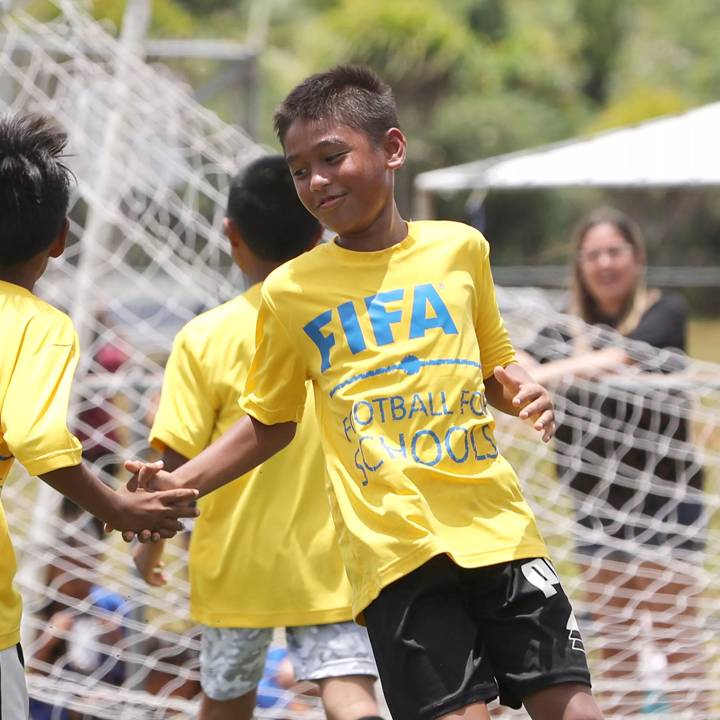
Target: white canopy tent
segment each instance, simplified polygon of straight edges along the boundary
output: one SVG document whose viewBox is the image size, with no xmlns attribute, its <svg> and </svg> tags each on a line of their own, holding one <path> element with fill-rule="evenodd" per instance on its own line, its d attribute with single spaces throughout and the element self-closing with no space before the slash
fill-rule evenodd
<svg viewBox="0 0 720 720">
<path fill-rule="evenodd" d="M 668 116 L 586 138 L 575 139 L 422 173 L 415 177 L 415 217 L 432 217 L 433 194 L 450 194 L 464 190 L 485 191 L 493 189 L 541 189 L 571 187 L 635 187 L 720 186 L 720 101 L 678 115 Z M 665 286 L 674 284 L 718 287 L 720 283 L 720 267 L 693 268 L 679 274 L 676 267 L 669 277 L 668 268 L 650 268 L 650 275 Z M 567 271 L 560 267 L 535 268 L 539 274 L 535 281 L 541 284 L 558 284 Z M 511 284 L 520 276 L 525 277 L 530 268 L 504 268 L 497 271 L 502 280 Z"/>
<path fill-rule="evenodd" d="M 415 178 L 415 186 L 420 202 L 423 194 L 450 193 L 463 190 L 578 187 L 659 187 L 720 185 L 720 101 L 678 115 L 668 116 L 583 139 L 576 139 L 422 173 Z"/>
</svg>

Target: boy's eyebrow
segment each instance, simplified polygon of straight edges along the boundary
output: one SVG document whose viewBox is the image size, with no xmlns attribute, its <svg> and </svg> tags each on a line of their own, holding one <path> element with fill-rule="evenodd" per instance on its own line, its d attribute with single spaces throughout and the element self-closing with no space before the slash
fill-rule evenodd
<svg viewBox="0 0 720 720">
<path fill-rule="evenodd" d="M 347 144 L 346 140 L 340 137 L 334 136 L 330 136 L 322 139 L 311 148 L 313 150 L 321 149 L 326 146 L 342 144 Z M 296 153 L 294 154 L 286 155 L 285 159 L 288 164 L 298 159 L 299 155 Z"/>
</svg>

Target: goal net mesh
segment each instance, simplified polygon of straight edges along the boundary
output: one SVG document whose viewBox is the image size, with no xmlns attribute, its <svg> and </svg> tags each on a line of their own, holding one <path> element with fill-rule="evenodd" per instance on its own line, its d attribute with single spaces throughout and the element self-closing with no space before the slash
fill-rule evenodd
<svg viewBox="0 0 720 720">
<path fill-rule="evenodd" d="M 623 343 L 636 362 L 632 370 L 598 381 L 561 379 L 555 386 L 561 432 L 557 440 L 546 446 L 518 419 L 498 417 L 498 442 L 516 469 L 548 543 L 555 567 L 573 601 L 598 693 L 609 717 L 639 717 L 654 712 L 697 719 L 720 717 L 720 601 L 720 400 L 718 367 L 620 339 L 607 330 L 582 328 L 554 311 L 542 293 L 500 289 L 499 297 L 515 343 L 547 361 L 565 355 L 579 339 L 590 347 Z M 84 358 L 77 374 L 71 421 L 98 473 L 114 485 L 124 477 L 114 458 L 147 457 L 148 431 L 173 335 L 192 316 L 229 298 L 243 288 L 242 276 L 233 266 L 221 229 L 229 180 L 237 169 L 264 151 L 245 135 L 196 103 L 186 87 L 166 69 L 145 63 L 71 1 L 56 0 L 58 16 L 43 24 L 21 11 L 3 14 L 0 30 L 0 112 L 38 112 L 52 116 L 70 133 L 70 165 L 78 179 L 70 209 L 71 239 L 65 254 L 51 264 L 37 288 L 39 295 L 71 314 L 79 330 Z M 199 632 L 188 619 L 187 535 L 167 544 L 167 587 L 148 588 L 134 572 L 127 546 L 116 536 L 103 539 L 94 523 L 16 465 L 2 493 L 21 569 L 16 581 L 25 601 L 23 640 L 35 717 L 59 720 L 73 710 L 77 717 L 131 720 L 196 717 L 199 687 Z M 278 706 L 258 710 L 258 717 L 322 717 L 316 698 L 277 691 Z M 541 325 L 553 329 L 538 336 Z"/>
</svg>

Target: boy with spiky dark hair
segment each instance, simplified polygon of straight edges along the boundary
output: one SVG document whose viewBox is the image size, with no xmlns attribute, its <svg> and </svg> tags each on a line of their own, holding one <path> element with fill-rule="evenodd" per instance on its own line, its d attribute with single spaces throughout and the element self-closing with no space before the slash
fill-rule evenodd
<svg viewBox="0 0 720 720">
<path fill-rule="evenodd" d="M 407 222 L 397 210 L 393 178 L 405 161 L 406 140 L 399 128 L 391 90 L 366 67 L 341 67 L 310 77 L 291 92 L 276 112 L 275 124 L 300 200 L 319 221 L 336 233 L 336 239 L 279 267 L 264 283 L 258 318 L 256 352 L 241 403 L 248 415 L 213 446 L 171 476 L 159 475 L 156 482 L 199 488 L 204 495 L 275 452 L 292 438 L 306 399 L 305 380 L 311 379 L 330 479 L 330 499 L 353 595 L 353 612 L 367 624 L 388 705 L 395 720 L 487 719 L 487 702 L 499 695 L 502 703 L 525 707 L 535 720 L 598 720 L 601 716 L 590 690 L 590 678 L 577 624 L 513 469 L 500 453 L 489 406 L 530 421 L 546 442 L 554 433 L 554 413 L 549 394 L 518 365 L 497 306 L 486 239 L 472 227 L 452 222 Z"/>
<path fill-rule="evenodd" d="M 182 527 L 177 518 L 195 516 L 197 512 L 192 506 L 196 491 L 169 491 L 160 495 L 116 493 L 91 474 L 81 461 L 81 445 L 67 428 L 67 414 L 72 378 L 78 357 L 77 338 L 70 317 L 37 298 L 31 291 L 51 259 L 62 255 L 69 229 L 67 214 L 71 173 L 61 161 L 67 136 L 40 116 L 0 116 L 0 488 L 4 483 L 15 458 L 29 471 L 116 529 L 138 531 L 152 527 L 169 538 Z M 16 563 L 3 511 L 0 505 L 0 719 L 23 720 L 29 712 L 19 639 L 21 598 L 13 586 Z"/>
<path fill-rule="evenodd" d="M 256 707 L 256 692 L 274 627 L 285 626 L 290 657 L 298 679 L 316 682 L 328 719 L 354 720 L 378 717 L 373 687 L 377 673 L 366 631 L 352 622 L 351 595 L 324 491 L 325 466 L 310 396 L 305 421 L 292 444 L 255 470 L 200 501 L 201 516 L 194 525 L 189 556 L 191 616 L 202 626 L 200 666 L 203 692 L 199 720 L 250 720 Z M 195 456 L 245 415 L 238 403 L 254 353 L 255 329 L 263 279 L 282 263 L 314 247 L 323 228 L 300 203 L 283 156 L 260 157 L 236 175 L 231 184 L 224 227 L 235 261 L 252 284 L 246 292 L 190 321 L 177 335 L 165 372 L 161 399 L 149 440 L 162 451 L 165 468 L 174 470 Z M 142 575 L 150 584 L 163 584 L 160 544 L 139 545 L 134 558 Z"/>
</svg>

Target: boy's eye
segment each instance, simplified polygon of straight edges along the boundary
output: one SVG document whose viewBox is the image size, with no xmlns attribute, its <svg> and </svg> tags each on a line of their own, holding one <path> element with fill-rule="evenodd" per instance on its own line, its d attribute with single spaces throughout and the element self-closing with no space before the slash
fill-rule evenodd
<svg viewBox="0 0 720 720">
<path fill-rule="evenodd" d="M 291 174 L 293 178 L 301 178 L 306 174 L 306 170 L 303 168 L 299 168 L 295 169 L 291 169 Z"/>
<path fill-rule="evenodd" d="M 330 155 L 326 157 L 326 162 L 331 163 L 337 162 L 347 154 L 347 151 L 343 151 L 341 152 L 335 153 Z"/>
</svg>

